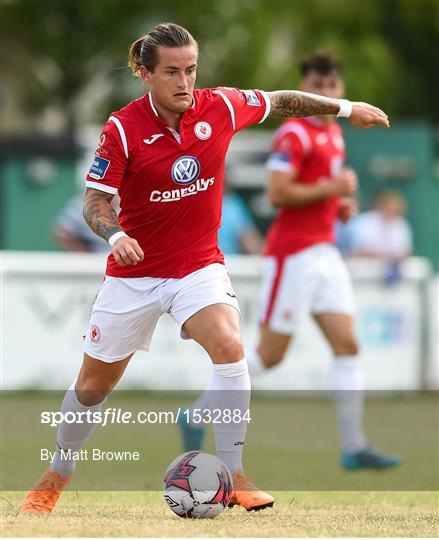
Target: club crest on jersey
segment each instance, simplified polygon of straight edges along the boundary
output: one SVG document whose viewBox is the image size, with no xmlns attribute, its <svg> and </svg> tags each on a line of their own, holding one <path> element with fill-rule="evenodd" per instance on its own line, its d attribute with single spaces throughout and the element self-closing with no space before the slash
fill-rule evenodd
<svg viewBox="0 0 439 540">
<path fill-rule="evenodd" d="M 251 106 L 261 106 L 260 100 L 259 99 L 256 94 L 253 90 L 243 90 L 244 95 L 245 93 L 247 104 Z"/>
<path fill-rule="evenodd" d="M 94 179 L 99 180 L 103 179 L 108 168 L 110 164 L 110 160 L 103 158 L 99 156 L 95 155 L 89 172 L 89 176 Z"/>
<path fill-rule="evenodd" d="M 198 122 L 197 122 L 194 128 L 194 132 L 197 137 L 201 140 L 206 140 L 210 138 L 212 134 L 212 129 L 209 123 L 202 121 Z"/>
<path fill-rule="evenodd" d="M 201 168 L 200 164 L 197 158 L 190 156 L 182 156 L 175 161 L 172 166 L 172 178 L 174 182 L 181 185 L 185 185 L 190 184 L 197 180 L 200 174 Z"/>
<path fill-rule="evenodd" d="M 327 134 L 325 133 L 319 133 L 316 137 L 316 143 L 321 146 L 326 145 L 329 139 Z"/>
</svg>

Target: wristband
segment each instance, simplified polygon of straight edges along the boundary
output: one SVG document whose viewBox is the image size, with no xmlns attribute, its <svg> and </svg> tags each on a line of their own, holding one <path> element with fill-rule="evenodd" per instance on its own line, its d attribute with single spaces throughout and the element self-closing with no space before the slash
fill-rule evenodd
<svg viewBox="0 0 439 540">
<path fill-rule="evenodd" d="M 336 118 L 348 118 L 351 116 L 352 110 L 352 102 L 348 100 L 344 99 L 338 99 L 339 103 L 340 109 L 336 116 L 338 117 Z"/>
<path fill-rule="evenodd" d="M 125 232 L 121 231 L 115 233 L 108 239 L 108 243 L 109 243 L 112 248 L 113 246 L 117 240 L 123 237 L 128 237 L 128 236 Z"/>
</svg>

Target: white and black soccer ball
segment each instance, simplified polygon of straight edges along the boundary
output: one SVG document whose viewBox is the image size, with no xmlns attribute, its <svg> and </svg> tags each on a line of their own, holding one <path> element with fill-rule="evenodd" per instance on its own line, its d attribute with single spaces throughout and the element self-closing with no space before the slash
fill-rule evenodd
<svg viewBox="0 0 439 540">
<path fill-rule="evenodd" d="M 216 456 L 200 451 L 191 451 L 178 456 L 168 467 L 163 480 L 164 497 L 171 510 L 181 517 L 192 518 L 213 518 L 220 514 L 228 505 L 232 496 L 232 477 L 226 465 Z"/>
</svg>

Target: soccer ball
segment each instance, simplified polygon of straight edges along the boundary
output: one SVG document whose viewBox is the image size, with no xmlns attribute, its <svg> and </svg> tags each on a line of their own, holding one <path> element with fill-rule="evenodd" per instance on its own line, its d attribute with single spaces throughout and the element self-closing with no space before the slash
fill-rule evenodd
<svg viewBox="0 0 439 540">
<path fill-rule="evenodd" d="M 191 451 L 183 454 L 176 458 L 168 467 L 163 480 L 164 497 L 171 510 L 181 517 L 192 518 L 214 518 L 226 508 L 232 497 L 232 477 L 226 465 L 217 457 L 201 451 Z"/>
</svg>

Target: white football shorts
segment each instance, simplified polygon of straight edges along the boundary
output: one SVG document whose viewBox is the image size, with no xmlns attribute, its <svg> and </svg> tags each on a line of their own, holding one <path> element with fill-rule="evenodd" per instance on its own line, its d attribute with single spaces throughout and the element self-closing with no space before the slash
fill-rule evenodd
<svg viewBox="0 0 439 540">
<path fill-rule="evenodd" d="M 214 263 L 181 278 L 122 278 L 107 276 L 100 288 L 93 306 L 84 343 L 84 350 L 91 357 L 111 363 L 125 358 L 139 349 L 148 351 L 153 333 L 160 316 L 165 313 L 170 314 L 180 327 L 180 332 L 183 339 L 188 339 L 181 328 L 189 318 L 204 307 L 219 303 L 228 304 L 239 310 L 239 305 L 224 264 Z"/>
<path fill-rule="evenodd" d="M 340 313 L 353 315 L 354 311 L 354 300 L 351 279 L 345 264 L 337 248 L 330 244 L 317 244 L 292 255 L 288 255 L 283 258 L 273 257 L 266 257 L 261 296 L 261 306 L 260 321 L 274 332 L 284 334 L 294 334 L 305 316 L 309 314 L 330 313 Z"/>
</svg>

